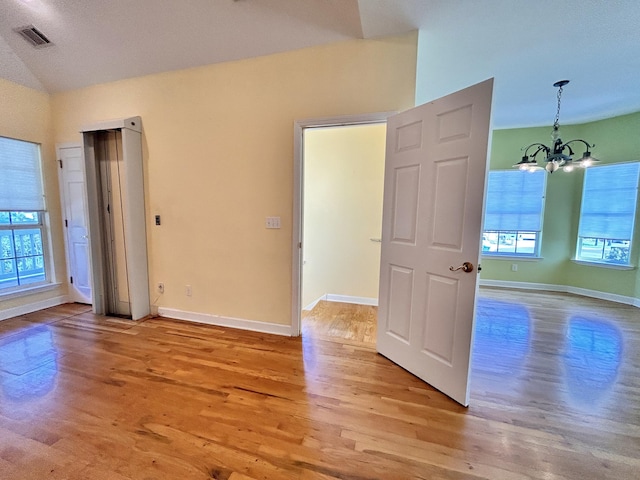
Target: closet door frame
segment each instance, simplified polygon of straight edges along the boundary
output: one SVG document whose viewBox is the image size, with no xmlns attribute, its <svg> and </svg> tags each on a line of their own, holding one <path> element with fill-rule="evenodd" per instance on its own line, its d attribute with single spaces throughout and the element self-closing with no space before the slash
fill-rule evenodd
<svg viewBox="0 0 640 480">
<path fill-rule="evenodd" d="M 98 183 L 99 174 L 96 163 L 96 132 L 108 130 L 120 130 L 122 135 L 123 168 L 121 172 L 121 187 L 124 193 L 122 203 L 126 252 L 126 260 L 132 320 L 137 320 L 150 315 L 150 303 L 144 187 L 142 156 L 142 130 L 140 117 L 130 117 L 82 127 L 89 220 L 89 228 L 92 274 L 92 284 L 94 295 L 93 310 L 95 314 L 107 314 L 105 274 L 105 258 L 102 237 L 101 215 L 98 198 L 100 187 Z"/>
</svg>

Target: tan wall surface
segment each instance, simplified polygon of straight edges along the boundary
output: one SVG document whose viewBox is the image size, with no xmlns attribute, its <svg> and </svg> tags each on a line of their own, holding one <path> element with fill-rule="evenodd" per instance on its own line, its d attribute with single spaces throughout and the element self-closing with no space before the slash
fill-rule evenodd
<svg viewBox="0 0 640 480">
<path fill-rule="evenodd" d="M 373 40 L 357 40 L 247 60 L 143 77 L 53 95 L 52 100 L 56 142 L 80 141 L 80 126 L 111 119 L 137 115 L 142 116 L 147 220 L 152 297 L 159 306 L 187 311 L 284 324 L 291 324 L 291 252 L 293 189 L 293 122 L 297 119 L 408 109 L 414 104 L 417 33 Z M 265 216 L 281 216 L 281 230 L 265 230 Z M 166 293 L 158 297 L 153 286 L 164 281 Z M 153 225 L 154 214 L 162 214 L 162 226 Z M 193 296 L 185 296 L 185 285 L 192 285 Z"/>
<path fill-rule="evenodd" d="M 50 291 L 13 298 L 6 300 L 0 300 L 0 310 L 3 310 L 53 298 L 67 294 L 65 255 L 64 250 L 64 242 L 62 234 L 62 225 L 55 148 L 53 141 L 51 118 L 51 104 L 49 96 L 45 93 L 35 90 L 4 80 L 0 78 L 0 136 L 12 138 L 41 144 L 41 153 L 44 183 L 51 235 L 49 247 L 52 250 L 54 281 L 62 282 L 61 286 Z"/>
<path fill-rule="evenodd" d="M 381 244 L 369 240 L 381 237 L 385 150 L 386 124 L 306 129 L 304 141 L 304 220 L 303 308 L 327 293 L 355 297 L 378 298 L 380 251 Z"/>
</svg>

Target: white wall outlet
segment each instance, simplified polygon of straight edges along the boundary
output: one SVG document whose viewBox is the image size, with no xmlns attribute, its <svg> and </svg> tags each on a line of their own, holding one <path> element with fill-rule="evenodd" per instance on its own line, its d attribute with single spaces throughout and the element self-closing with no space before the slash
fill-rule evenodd
<svg viewBox="0 0 640 480">
<path fill-rule="evenodd" d="M 278 216 L 274 217 L 266 217 L 265 224 L 266 228 L 269 229 L 280 229 L 281 227 L 281 218 Z"/>
<path fill-rule="evenodd" d="M 186 296 L 192 296 L 192 289 L 191 285 L 187 285 L 186 284 L 185 289 Z"/>
<path fill-rule="evenodd" d="M 517 272 L 518 270 L 518 264 L 514 264 L 516 263 L 512 264 L 511 265 L 511 271 L 513 272 Z"/>
<path fill-rule="evenodd" d="M 157 291 L 159 294 L 163 294 L 164 292 L 164 283 L 160 282 L 157 285 Z"/>
</svg>

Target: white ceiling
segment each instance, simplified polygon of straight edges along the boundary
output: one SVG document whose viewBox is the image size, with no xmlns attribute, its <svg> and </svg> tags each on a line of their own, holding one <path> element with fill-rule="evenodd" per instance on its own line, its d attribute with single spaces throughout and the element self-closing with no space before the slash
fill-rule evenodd
<svg viewBox="0 0 640 480">
<path fill-rule="evenodd" d="M 633 0 L 387 0 L 0 0 L 0 78 L 52 93 L 137 76 L 259 56 L 350 39 L 371 38 L 421 29 L 421 60 L 430 69 L 420 77 L 428 86 L 418 85 L 418 90 L 440 95 L 490 76 L 495 76 L 494 126 L 499 127 L 551 124 L 555 113 L 555 91 L 551 83 L 564 77 L 573 80 L 564 93 L 561 123 L 591 120 L 640 110 L 640 4 Z M 34 49 L 12 30 L 32 23 L 54 43 L 53 47 Z"/>
</svg>

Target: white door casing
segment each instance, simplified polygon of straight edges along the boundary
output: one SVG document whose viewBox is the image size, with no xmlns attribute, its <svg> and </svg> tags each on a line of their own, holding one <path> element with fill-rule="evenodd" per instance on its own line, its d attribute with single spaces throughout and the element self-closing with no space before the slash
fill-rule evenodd
<svg viewBox="0 0 640 480">
<path fill-rule="evenodd" d="M 493 78 L 476 85 L 394 116 L 388 119 L 378 322 L 377 348 L 380 353 L 465 406 L 469 403 L 468 379 L 473 331 L 484 192 L 486 176 Z M 450 271 L 450 267 L 460 267 L 465 262 L 472 262 L 473 272 Z"/>
<path fill-rule="evenodd" d="M 92 298 L 89 247 L 89 241 L 87 223 L 87 210 L 84 165 L 82 154 L 82 147 L 78 144 L 65 144 L 57 147 L 59 166 L 59 180 L 64 220 L 65 241 L 66 245 L 68 274 L 71 280 L 69 291 L 70 301 L 91 304 Z"/>
</svg>

